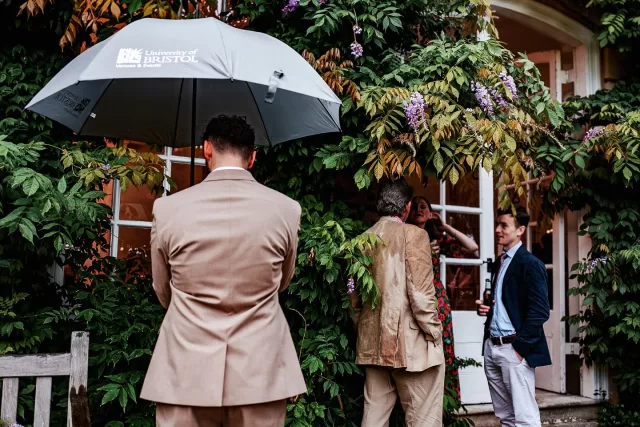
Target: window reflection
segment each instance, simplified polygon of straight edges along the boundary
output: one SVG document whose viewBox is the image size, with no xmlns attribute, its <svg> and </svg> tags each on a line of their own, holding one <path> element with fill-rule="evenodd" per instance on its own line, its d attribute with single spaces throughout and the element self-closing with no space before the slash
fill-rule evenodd
<svg viewBox="0 0 640 427">
<path fill-rule="evenodd" d="M 452 310 L 460 310 L 475 311 L 477 307 L 475 303 L 480 294 L 480 266 L 460 266 L 448 265 L 446 273 L 447 281 L 446 289 L 451 305 Z"/>
</svg>

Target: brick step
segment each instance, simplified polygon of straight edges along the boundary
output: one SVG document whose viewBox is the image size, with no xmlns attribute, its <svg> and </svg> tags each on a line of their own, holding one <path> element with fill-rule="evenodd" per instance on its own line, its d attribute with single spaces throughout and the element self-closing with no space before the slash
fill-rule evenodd
<svg viewBox="0 0 640 427">
<path fill-rule="evenodd" d="M 596 400 L 578 396 L 564 395 L 546 392 L 542 391 L 538 391 L 536 396 L 540 410 L 542 425 L 562 427 L 597 427 L 597 418 L 600 402 Z M 469 418 L 474 422 L 476 427 L 500 427 L 499 419 L 494 415 L 493 406 L 490 404 L 482 404 L 480 405 L 466 405 L 467 413 L 461 413 L 461 417 Z"/>
</svg>

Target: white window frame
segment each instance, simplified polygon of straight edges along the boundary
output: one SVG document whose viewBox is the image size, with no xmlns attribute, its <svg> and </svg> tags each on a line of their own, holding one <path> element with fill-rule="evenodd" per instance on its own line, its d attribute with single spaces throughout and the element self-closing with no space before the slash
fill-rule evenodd
<svg viewBox="0 0 640 427">
<path fill-rule="evenodd" d="M 125 227 L 146 229 L 150 229 L 152 225 L 152 221 L 146 221 L 124 220 L 120 219 L 121 199 L 121 189 L 119 180 L 115 180 L 113 184 L 113 189 L 112 206 L 113 216 L 111 222 L 111 235 L 110 256 L 117 257 L 119 250 L 119 235 L 120 227 Z M 182 164 L 191 165 L 191 157 L 180 156 L 174 155 L 172 147 L 166 147 L 163 152 L 159 157 L 165 162 L 164 172 L 165 178 L 163 184 L 163 192 L 162 197 L 166 197 L 170 188 L 167 178 L 171 176 L 172 164 Z M 195 158 L 195 166 L 206 166 L 206 160 L 201 158 Z"/>
<path fill-rule="evenodd" d="M 440 255 L 440 276 L 441 282 L 446 290 L 447 286 L 446 270 L 448 266 L 480 266 L 480 272 L 479 278 L 480 284 L 477 297 L 479 298 L 483 290 L 483 285 L 489 276 L 488 267 L 482 268 L 487 258 L 493 258 L 494 254 L 493 241 L 494 243 L 493 226 L 494 219 L 493 196 L 493 181 L 492 174 L 487 173 L 483 168 L 480 168 L 479 177 L 479 207 L 473 207 L 447 204 L 447 181 L 440 181 L 440 197 L 439 204 L 434 204 L 432 209 L 440 213 L 442 220 L 446 222 L 448 213 L 456 213 L 474 215 L 479 216 L 479 236 L 474 236 L 479 246 L 479 258 L 456 258 Z"/>
</svg>

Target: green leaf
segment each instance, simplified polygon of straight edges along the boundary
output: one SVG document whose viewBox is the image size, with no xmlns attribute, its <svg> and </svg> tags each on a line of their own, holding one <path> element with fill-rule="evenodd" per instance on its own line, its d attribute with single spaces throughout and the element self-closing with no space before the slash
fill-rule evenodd
<svg viewBox="0 0 640 427">
<path fill-rule="evenodd" d="M 66 191 L 67 187 L 67 185 L 65 177 L 62 177 L 58 183 L 58 184 L 57 188 L 60 193 L 64 193 Z"/>
<path fill-rule="evenodd" d="M 440 152 L 438 151 L 437 151 L 434 156 L 434 165 L 435 167 L 437 172 L 441 172 L 443 170 L 444 166 L 444 161 L 442 156 Z"/>
<path fill-rule="evenodd" d="M 23 192 L 28 196 L 31 196 L 35 194 L 38 190 L 40 186 L 38 182 L 35 178 L 32 178 L 27 180 L 23 183 L 22 188 Z"/>
<path fill-rule="evenodd" d="M 21 233 L 21 235 L 33 245 L 33 234 L 30 228 L 26 225 L 22 223 L 19 224 L 19 229 Z"/>
<path fill-rule="evenodd" d="M 623 172 L 623 174 L 626 180 L 629 181 L 630 181 L 633 175 L 632 171 L 627 167 L 624 167 Z"/>
<path fill-rule="evenodd" d="M 122 387 L 118 387 L 108 391 L 105 395 L 102 400 L 101 405 L 102 406 L 107 403 L 112 401 L 116 398 L 117 398 Z"/>
<path fill-rule="evenodd" d="M 577 155 L 574 159 L 577 166 L 582 169 L 585 169 L 586 165 L 584 160 L 581 156 Z"/>
</svg>

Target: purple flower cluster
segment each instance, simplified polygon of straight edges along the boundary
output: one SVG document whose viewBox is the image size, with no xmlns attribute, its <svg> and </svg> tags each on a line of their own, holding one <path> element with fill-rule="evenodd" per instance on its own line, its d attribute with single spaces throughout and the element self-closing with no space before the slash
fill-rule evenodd
<svg viewBox="0 0 640 427">
<path fill-rule="evenodd" d="M 508 105 L 507 101 L 504 98 L 495 88 L 492 88 L 489 90 L 496 104 L 500 107 L 504 107 Z"/>
<path fill-rule="evenodd" d="M 347 294 L 352 294 L 355 290 L 355 282 L 353 278 L 349 278 L 347 282 Z"/>
<path fill-rule="evenodd" d="M 418 92 L 414 92 L 411 96 L 409 101 L 404 101 L 403 103 L 405 115 L 411 128 L 416 132 L 417 132 L 422 122 L 425 118 L 425 104 L 423 96 Z"/>
<path fill-rule="evenodd" d="M 477 100 L 481 108 L 489 114 L 493 114 L 493 105 L 491 97 L 488 88 L 480 83 L 473 81 L 471 84 L 471 89 L 474 93 Z"/>
<path fill-rule="evenodd" d="M 355 41 L 350 45 L 351 49 L 351 52 L 354 57 L 357 58 L 361 57 L 363 54 L 363 47 L 359 42 Z"/>
<path fill-rule="evenodd" d="M 282 10 L 285 14 L 286 14 L 290 13 L 294 11 L 298 8 L 300 0 L 288 0 L 287 3 Z"/>
<path fill-rule="evenodd" d="M 320 5 L 321 3 L 321 5 L 326 3 L 327 0 L 316 0 Z"/>
<path fill-rule="evenodd" d="M 586 134 L 583 139 L 583 143 L 585 143 L 596 137 L 601 135 L 604 133 L 604 129 L 600 126 L 596 126 L 588 130 Z"/>
<path fill-rule="evenodd" d="M 518 98 L 517 90 L 515 82 L 512 76 L 508 75 L 504 72 L 500 72 L 499 76 L 505 85 L 509 90 L 512 94 L 513 98 L 517 100 Z"/>
<path fill-rule="evenodd" d="M 587 274 L 591 274 L 596 267 L 600 264 L 606 264 L 609 258 L 605 257 L 600 257 L 602 258 L 596 258 L 591 260 L 591 262 L 587 265 L 587 269 L 586 270 Z"/>
<path fill-rule="evenodd" d="M 353 26 L 353 31 L 356 35 L 360 35 L 362 32 L 363 31 L 361 27 L 360 27 L 356 24 L 354 25 Z"/>
</svg>

